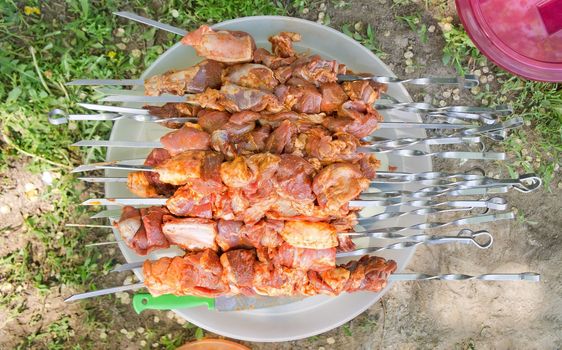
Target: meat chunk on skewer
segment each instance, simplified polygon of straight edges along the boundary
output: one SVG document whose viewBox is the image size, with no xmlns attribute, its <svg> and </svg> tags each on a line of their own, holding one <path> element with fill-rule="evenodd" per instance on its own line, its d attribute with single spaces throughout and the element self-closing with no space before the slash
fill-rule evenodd
<svg viewBox="0 0 562 350">
<path fill-rule="evenodd" d="M 355 198 L 364 190 L 369 187 L 369 180 L 364 177 L 358 165 L 347 163 L 336 163 L 323 168 L 315 177 L 313 183 L 313 190 L 316 195 L 318 203 L 321 207 L 325 207 L 329 210 L 336 210 L 347 204 L 351 200 Z"/>
<path fill-rule="evenodd" d="M 200 252 L 188 254 L 182 257 L 166 258 L 162 258 L 154 262 L 146 260 L 143 266 L 143 272 L 146 286 L 152 295 L 156 296 L 164 294 L 187 295 L 214 297 L 227 294 L 231 291 L 228 286 L 223 280 L 223 268 L 217 254 L 211 250 L 205 250 Z"/>
<path fill-rule="evenodd" d="M 156 75 L 145 80 L 145 95 L 152 96 L 158 96 L 165 93 L 177 95 L 183 95 L 187 93 L 200 93 L 209 88 L 219 88 L 221 84 L 221 78 L 223 65 L 217 61 L 209 60 L 205 60 L 194 66 L 180 70 L 172 70 L 160 75 Z"/>
<path fill-rule="evenodd" d="M 295 56 L 296 54 L 293 48 L 293 42 L 297 42 L 301 40 L 301 36 L 299 33 L 291 32 L 280 32 L 279 34 L 272 36 L 268 39 L 272 46 L 272 51 L 274 55 L 279 57 L 286 58 Z"/>
<path fill-rule="evenodd" d="M 199 250 L 208 249 L 217 250 L 218 247 L 215 241 L 217 236 L 217 225 L 215 221 L 206 219 L 192 218 L 177 218 L 166 214 L 163 219 L 162 231 L 170 243 L 178 246 L 184 249 L 191 250 Z"/>
<path fill-rule="evenodd" d="M 235 84 L 244 87 L 248 88 L 272 91 L 279 83 L 275 77 L 273 71 L 266 66 L 260 64 L 246 63 L 247 64 L 236 65 L 228 67 L 223 74 L 223 82 Z"/>
<path fill-rule="evenodd" d="M 323 222 L 286 221 L 280 234 L 284 241 L 285 241 L 294 247 L 300 248 L 321 249 L 334 248 L 338 246 L 337 231 L 330 223 Z"/>
<path fill-rule="evenodd" d="M 196 30 L 185 35 L 181 41 L 182 44 L 192 46 L 196 51 L 199 56 L 225 63 L 240 63 L 252 61 L 255 48 L 255 43 L 252 37 L 247 33 L 239 31 L 222 30 L 216 31 L 205 25 L 203 25 Z"/>
<path fill-rule="evenodd" d="M 142 197 L 149 197 L 170 196 L 176 191 L 176 186 L 161 181 L 158 172 L 148 172 L 140 171 L 138 172 L 133 172 L 129 173 L 127 182 L 129 190 L 136 195 Z M 147 157 L 143 165 L 152 166 L 156 166 L 170 158 L 169 152 L 165 149 L 155 147 Z"/>
<path fill-rule="evenodd" d="M 169 151 L 172 156 L 188 151 L 197 150 L 209 150 L 210 148 L 211 137 L 208 133 L 204 131 L 200 125 L 191 123 L 185 123 L 183 127 L 175 131 L 168 133 L 160 138 L 160 141 L 165 148 Z"/>
<path fill-rule="evenodd" d="M 154 261 L 145 261 L 143 268 L 146 286 L 151 294 L 156 296 L 164 294 L 205 296 L 212 297 L 240 294 L 250 295 L 257 294 L 271 296 L 309 296 L 322 294 L 335 296 L 343 292 L 367 291 L 379 292 L 386 286 L 388 278 L 398 268 L 394 261 L 372 256 L 365 256 L 360 259 L 341 266 L 327 268 L 322 271 L 303 270 L 274 265 L 270 262 L 264 260 L 252 250 L 237 250 L 224 253 L 219 257 L 212 249 L 200 252 L 187 254 L 182 257 L 164 258 Z"/>
</svg>

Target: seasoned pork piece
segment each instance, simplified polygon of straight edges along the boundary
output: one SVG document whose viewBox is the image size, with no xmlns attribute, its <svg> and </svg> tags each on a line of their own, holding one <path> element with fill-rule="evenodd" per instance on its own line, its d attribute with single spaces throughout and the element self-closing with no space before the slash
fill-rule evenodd
<svg viewBox="0 0 562 350">
<path fill-rule="evenodd" d="M 149 207 L 149 208 L 140 208 L 144 228 L 146 233 L 146 240 L 147 248 L 143 255 L 147 254 L 153 250 L 168 248 L 170 244 L 162 231 L 163 217 L 170 212 L 164 207 Z"/>
<path fill-rule="evenodd" d="M 271 251 L 272 257 L 272 261 L 274 265 L 297 269 L 305 271 L 309 270 L 321 272 L 335 268 L 336 262 L 336 248 L 313 249 L 305 248 L 300 248 L 292 246 L 288 243 L 284 243 L 278 248 Z"/>
<path fill-rule="evenodd" d="M 351 200 L 355 199 L 359 194 L 369 186 L 369 180 L 362 174 L 358 165 L 349 163 L 336 163 L 324 167 L 315 177 L 313 181 L 313 190 L 316 195 L 319 206 L 327 209 L 336 211 L 340 208 L 345 205 Z"/>
<path fill-rule="evenodd" d="M 123 208 L 121 216 L 119 220 L 116 224 L 116 226 L 122 238 L 129 246 L 129 242 L 132 242 L 136 233 L 141 229 L 142 223 L 141 215 L 140 210 L 131 206 L 125 206 Z"/>
<path fill-rule="evenodd" d="M 162 106 L 153 106 L 147 105 L 142 108 L 149 110 L 151 115 L 159 117 L 163 119 L 175 118 L 192 117 L 196 117 L 201 109 L 199 106 L 185 103 L 168 103 Z M 175 129 L 181 128 L 185 124 L 182 122 L 164 122 L 163 125 L 168 128 Z"/>
<path fill-rule="evenodd" d="M 263 48 L 259 48 L 254 51 L 254 62 L 263 64 L 273 70 L 277 69 L 284 66 L 290 65 L 297 60 L 297 56 L 293 56 L 285 58 L 271 54 L 269 51 Z"/>
<path fill-rule="evenodd" d="M 333 248 L 338 246 L 337 231 L 330 223 L 322 222 L 290 221 L 286 221 L 280 234 L 284 241 L 297 248 L 322 249 Z"/>
<path fill-rule="evenodd" d="M 228 67 L 223 74 L 223 82 L 235 84 L 242 87 L 272 91 L 279 83 L 276 79 L 272 70 L 266 66 L 260 64 L 246 63 L 247 64 L 236 65 Z"/>
<path fill-rule="evenodd" d="M 183 249 L 192 250 L 199 250 L 208 249 L 217 250 L 218 248 L 215 242 L 217 235 L 217 225 L 215 221 L 207 219 L 195 218 L 179 218 L 169 215 L 165 215 L 163 219 L 162 231 L 168 240 L 170 244 L 177 245 Z"/>
<path fill-rule="evenodd" d="M 372 105 L 375 101 L 379 99 L 382 92 L 386 91 L 386 85 L 376 83 L 372 81 L 352 81 L 348 82 L 344 82 L 342 85 L 343 89 L 350 99 L 354 101 L 362 101 L 368 105 Z"/>
<path fill-rule="evenodd" d="M 272 51 L 275 56 L 286 58 L 288 57 L 292 57 L 296 55 L 293 48 L 293 42 L 297 42 L 301 40 L 301 36 L 299 33 L 291 32 L 280 32 L 279 34 L 269 37 L 269 41 L 272 45 Z"/>
<path fill-rule="evenodd" d="M 310 114 L 316 114 L 321 112 L 322 94 L 313 86 L 296 86 L 280 85 L 275 89 L 275 93 L 280 103 L 282 103 L 287 110 L 292 110 L 296 112 Z"/>
<path fill-rule="evenodd" d="M 138 171 L 136 172 L 129 172 L 127 179 L 127 185 L 129 190 L 134 194 L 140 197 L 152 198 L 161 196 L 157 188 L 151 183 L 150 178 L 149 172 Z"/>
<path fill-rule="evenodd" d="M 333 112 L 337 111 L 342 104 L 348 100 L 348 96 L 342 87 L 337 83 L 333 82 L 331 83 L 325 83 L 320 85 L 320 91 L 322 95 L 322 102 L 320 108 L 322 112 Z"/>
<path fill-rule="evenodd" d="M 201 151 L 187 151 L 170 158 L 159 164 L 155 168 L 160 177 L 160 181 L 175 185 L 182 185 L 191 179 L 196 179 L 201 177 L 201 171 L 206 155 L 211 152 Z"/>
<path fill-rule="evenodd" d="M 233 31 L 225 30 L 215 31 L 206 25 L 202 25 L 201 27 L 183 37 L 181 41 L 182 44 L 192 46 L 196 51 L 198 55 L 216 61 L 227 63 L 240 63 L 252 61 L 255 48 L 255 43 L 252 37 L 247 33 L 239 31 Z"/>
<path fill-rule="evenodd" d="M 373 108 L 361 101 L 348 101 L 341 105 L 338 111 L 338 117 L 332 117 L 326 118 L 323 122 L 323 126 L 334 132 L 343 132 L 348 133 L 358 138 L 363 138 L 369 135 L 378 129 L 378 123 L 383 120 L 383 117 Z"/>
<path fill-rule="evenodd" d="M 341 161 L 351 161 L 360 159 L 363 155 L 356 152 L 358 147 L 360 146 L 360 140 L 350 134 L 344 133 L 335 133 L 333 134 L 322 128 L 315 128 L 308 131 L 305 141 L 305 145 L 304 149 L 308 157 L 312 157 L 320 160 L 323 164 Z"/>
<path fill-rule="evenodd" d="M 164 147 L 170 154 L 172 156 L 174 156 L 187 151 L 200 150 L 209 150 L 211 138 L 207 132 L 203 131 L 201 125 L 186 122 L 182 128 L 168 133 L 161 137 L 160 141 Z"/>
<path fill-rule="evenodd" d="M 277 154 L 282 154 L 287 145 L 289 145 L 293 136 L 297 131 L 295 126 L 290 120 L 285 120 L 271 133 L 266 141 L 265 146 L 265 150 L 270 153 Z"/>
<path fill-rule="evenodd" d="M 295 202 L 304 203 L 310 203 L 314 201 L 315 197 L 312 192 L 312 181 L 315 170 L 313 166 L 307 161 L 301 157 L 285 154 L 280 156 L 281 162 L 280 162 L 275 175 L 276 186 L 281 197 Z"/>
<path fill-rule="evenodd" d="M 332 83 L 338 81 L 337 74 L 345 74 L 345 66 L 339 64 L 334 60 L 323 60 L 319 55 L 315 55 L 307 58 L 305 62 L 299 64 L 293 63 L 294 68 L 292 73 L 292 77 L 303 79 L 317 86 L 326 83 Z"/>
<path fill-rule="evenodd" d="M 225 109 L 231 112 L 238 112 L 247 110 L 257 112 L 265 111 L 274 113 L 280 111 L 284 108 L 279 102 L 275 95 L 269 92 L 257 89 L 247 88 L 230 83 L 226 83 L 221 87 L 220 91 L 225 99 L 224 106 Z"/>
<path fill-rule="evenodd" d="M 188 254 L 182 257 L 166 258 L 162 258 L 156 261 L 146 260 L 143 267 L 144 282 L 150 293 L 154 296 L 158 296 L 163 294 L 186 295 L 190 295 L 206 297 L 214 297 L 222 295 L 227 295 L 230 291 L 228 286 L 223 280 L 223 269 L 218 256 L 214 251 L 208 249 L 200 252 Z"/>
<path fill-rule="evenodd" d="M 223 269 L 223 276 L 229 285 L 231 292 L 247 295 L 254 295 L 253 287 L 254 273 L 254 264 L 256 260 L 256 255 L 255 250 L 250 250 L 238 249 L 223 253 L 220 258 Z"/>
<path fill-rule="evenodd" d="M 218 62 L 210 60 L 204 60 L 198 64 L 186 69 L 169 71 L 163 74 L 154 76 L 149 78 L 145 81 L 145 95 L 152 96 L 158 96 L 165 93 L 177 95 L 183 95 L 187 93 L 201 93 L 207 88 L 217 88 L 221 86 L 222 64 Z"/>
<path fill-rule="evenodd" d="M 230 118 L 230 114 L 227 112 L 221 111 L 205 110 L 201 110 L 197 115 L 198 119 L 198 123 L 203 129 L 205 131 L 210 134 L 217 130 L 221 129 L 223 125 L 227 123 Z"/>
<path fill-rule="evenodd" d="M 134 194 L 141 197 L 150 197 L 169 196 L 175 191 L 176 187 L 170 184 L 164 183 L 160 181 L 158 172 L 148 172 L 140 171 L 138 172 L 130 172 L 128 175 L 128 189 Z M 160 148 L 154 148 L 147 157 L 143 165 L 152 166 L 156 166 L 161 163 L 170 158 L 170 154 L 167 150 Z"/>
</svg>

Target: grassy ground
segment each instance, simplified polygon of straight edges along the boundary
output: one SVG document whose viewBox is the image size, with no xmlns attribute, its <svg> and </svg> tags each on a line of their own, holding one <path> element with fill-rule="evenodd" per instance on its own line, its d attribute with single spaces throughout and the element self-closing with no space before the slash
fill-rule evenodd
<svg viewBox="0 0 562 350">
<path fill-rule="evenodd" d="M 161 315 L 161 326 L 152 331 L 146 319 L 130 324 L 120 323 L 120 313 L 130 312 L 126 296 L 110 297 L 71 306 L 60 305 L 60 298 L 73 292 L 121 282 L 104 275 L 115 260 L 110 253 L 97 249 L 88 249 L 83 246 L 103 233 L 92 230 L 68 230 L 63 223 L 84 221 L 82 209 L 74 204 L 86 196 L 93 196 L 98 187 L 87 189 L 67 173 L 74 165 L 103 159 L 103 152 L 93 149 L 85 151 L 67 146 L 78 139 L 107 138 L 111 126 L 107 123 L 82 122 L 60 127 L 49 126 L 45 113 L 54 108 L 61 108 L 68 112 L 81 112 L 74 103 L 97 93 L 89 88 L 65 88 L 64 82 L 77 78 L 125 78 L 138 76 L 154 59 L 177 40 L 175 36 L 153 30 L 111 15 L 114 10 L 130 10 L 189 30 L 204 22 L 216 22 L 235 17 L 262 14 L 285 14 L 311 18 L 335 26 L 384 57 L 385 53 L 378 43 L 376 24 L 358 25 L 319 13 L 336 13 L 349 5 L 344 1 L 330 1 L 323 5 L 331 11 L 323 11 L 321 3 L 298 0 L 291 2 L 273 2 L 264 0 L 118 1 L 57 0 L 45 2 L 0 0 L 0 123 L 1 142 L 0 169 L 2 176 L 2 217 L 7 220 L 0 223 L 1 248 L 0 255 L 0 347 L 37 348 L 99 348 L 99 344 L 114 348 L 134 341 L 137 348 L 150 348 L 154 342 L 169 350 L 189 339 L 203 336 L 203 330 Z M 547 187 L 558 167 L 562 145 L 562 95 L 560 85 L 524 81 L 494 68 L 489 72 L 482 71 L 481 63 L 486 61 L 471 43 L 455 19 L 447 17 L 451 10 L 446 1 L 425 1 L 393 0 L 393 7 L 397 12 L 395 20 L 414 31 L 422 44 L 431 32 L 444 36 L 443 63 L 454 66 L 460 72 L 480 72 L 484 84 L 472 93 L 479 103 L 489 105 L 510 103 L 514 108 L 514 116 L 523 116 L 527 123 L 526 127 L 510 136 L 503 146 L 514 155 L 509 171 L 537 171 L 545 178 Z M 8 200 L 12 187 L 23 199 L 23 208 Z M 439 22 L 439 27 L 433 29 L 422 20 L 430 12 Z M 56 307 L 58 311 L 49 317 L 45 311 Z M 490 74 L 496 79 L 487 81 Z"/>
</svg>

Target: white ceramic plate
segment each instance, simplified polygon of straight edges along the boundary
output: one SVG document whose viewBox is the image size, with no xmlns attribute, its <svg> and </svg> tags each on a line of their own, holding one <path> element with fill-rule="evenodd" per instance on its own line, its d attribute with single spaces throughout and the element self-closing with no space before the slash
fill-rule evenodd
<svg viewBox="0 0 562 350">
<path fill-rule="evenodd" d="M 391 288 L 391 283 L 381 293 L 362 292 L 334 297 L 317 296 L 295 303 L 261 310 L 221 313 L 200 308 L 174 311 L 190 322 L 209 331 L 232 338 L 249 341 L 274 342 L 294 340 L 322 333 L 339 326 L 355 317 L 367 309 Z M 261 16 L 236 19 L 217 24 L 214 28 L 248 31 L 254 38 L 258 47 L 270 48 L 267 37 L 282 31 L 293 31 L 302 34 L 302 41 L 294 44 L 297 51 L 316 53 L 325 58 L 338 60 L 357 72 L 371 72 L 379 75 L 394 76 L 390 69 L 370 51 L 340 32 L 313 22 L 294 18 L 275 16 Z M 172 47 L 157 59 L 144 73 L 141 77 L 147 77 L 173 69 L 185 68 L 201 61 L 192 48 L 177 44 Z M 148 123 L 144 124 L 126 120 L 115 123 L 110 140 L 155 141 L 168 130 Z M 398 167 L 398 171 L 418 172 L 431 170 L 431 161 L 427 159 L 412 159 L 393 157 L 383 158 L 383 169 L 390 164 Z M 108 151 L 107 161 L 114 160 L 140 158 L 146 156 L 149 150 L 137 150 L 113 148 Z M 379 255 L 389 259 L 394 259 L 398 265 L 398 271 L 403 270 L 413 255 L 414 249 L 384 252 Z M 376 135 L 394 138 L 401 137 L 425 137 L 425 132 L 421 131 L 395 130 L 388 129 L 377 131 Z M 416 114 L 401 112 L 385 113 L 385 121 L 422 121 Z M 106 197 L 132 196 L 123 184 L 106 184 Z M 391 85 L 388 93 L 401 101 L 412 101 L 403 86 Z M 425 217 L 407 217 L 389 222 L 384 226 L 408 225 L 425 221 Z M 119 245 L 127 262 L 145 260 L 123 245 Z M 151 254 L 149 258 L 153 259 L 178 252 L 172 249 Z M 372 240 L 361 244 L 388 244 L 388 241 Z M 117 171 L 107 171 L 107 176 L 126 175 Z M 135 271 L 138 277 L 142 276 L 140 271 Z"/>
</svg>

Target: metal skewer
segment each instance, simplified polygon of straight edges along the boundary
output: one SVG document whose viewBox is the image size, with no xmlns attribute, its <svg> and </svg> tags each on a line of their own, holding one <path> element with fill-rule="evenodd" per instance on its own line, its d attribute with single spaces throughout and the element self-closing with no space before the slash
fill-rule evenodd
<svg viewBox="0 0 562 350">
<path fill-rule="evenodd" d="M 522 273 L 500 273 L 476 275 L 458 274 L 439 274 L 435 275 L 411 273 L 396 273 L 389 275 L 388 282 L 407 281 L 430 281 L 434 280 L 453 281 L 466 281 L 470 280 L 493 281 L 521 281 L 540 282 L 540 276 L 538 273 L 530 272 L 526 272 Z M 145 287 L 144 283 L 139 283 L 98 290 L 79 294 L 75 294 L 65 300 L 65 302 L 70 302 L 99 296 L 140 289 Z"/>
<path fill-rule="evenodd" d="M 430 222 L 415 224 L 404 227 L 400 227 L 378 228 L 373 231 L 360 232 L 361 237 L 365 237 L 378 238 L 379 235 L 384 235 L 394 233 L 398 233 L 411 230 L 416 231 L 423 231 L 431 229 L 447 227 L 448 226 L 454 226 L 478 224 L 495 221 L 506 220 L 511 220 L 515 218 L 515 214 L 512 212 L 506 212 L 508 213 L 491 214 L 467 217 L 445 222 Z M 366 217 L 357 219 L 359 225 L 365 227 L 368 231 L 369 227 L 364 226 L 367 225 L 372 224 L 380 220 L 375 220 L 371 217 Z M 346 233 L 342 231 L 341 235 L 346 235 Z M 350 235 L 357 235 L 357 233 L 351 233 Z"/>
<path fill-rule="evenodd" d="M 379 83 L 399 83 L 417 85 L 429 85 L 433 84 L 442 85 L 458 85 L 465 88 L 471 88 L 479 85 L 479 81 L 475 75 L 466 75 L 462 77 L 449 77 L 445 78 L 433 77 L 410 79 L 400 79 L 393 77 L 369 76 L 360 76 L 349 74 L 344 75 L 338 75 L 338 81 L 372 80 Z M 115 15 L 147 25 L 182 36 L 185 36 L 188 32 L 183 29 L 166 24 L 147 18 L 138 15 L 130 12 L 114 12 Z M 122 81 L 110 79 L 96 80 L 90 80 L 80 79 L 67 84 L 68 85 L 143 85 L 145 82 L 139 79 L 135 80 L 126 80 Z"/>
</svg>

